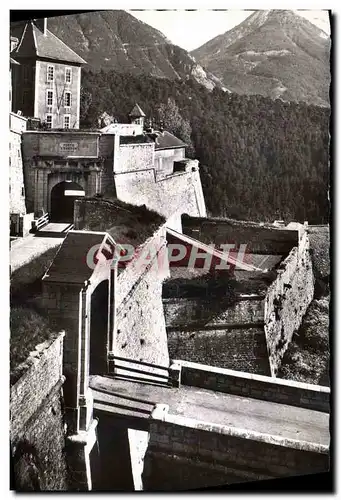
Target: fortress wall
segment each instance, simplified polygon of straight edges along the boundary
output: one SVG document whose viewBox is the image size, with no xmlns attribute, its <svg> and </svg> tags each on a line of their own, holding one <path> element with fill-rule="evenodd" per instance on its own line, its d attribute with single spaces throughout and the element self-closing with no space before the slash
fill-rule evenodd
<svg viewBox="0 0 341 500">
<path fill-rule="evenodd" d="M 115 135 L 111 134 L 101 134 L 99 138 L 99 156 L 101 157 L 108 158 L 112 159 L 114 153 L 114 149 Z"/>
<path fill-rule="evenodd" d="M 316 411 L 329 412 L 330 389 L 326 387 L 266 376 L 227 369 L 190 362 L 180 360 L 175 362 L 181 365 L 181 384 L 188 385 L 247 397 L 311 409 Z"/>
<path fill-rule="evenodd" d="M 65 490 L 67 486 L 67 479 L 66 464 L 64 454 L 64 439 L 63 416 L 61 402 L 61 389 L 63 381 L 62 370 L 62 354 L 64 333 L 60 333 L 57 338 L 38 345 L 25 362 L 17 368 L 23 373 L 18 380 L 10 387 L 10 435 L 12 451 L 15 455 L 14 464 L 15 475 L 19 473 L 18 453 L 23 442 L 28 443 L 31 448 L 33 455 L 31 459 L 36 469 L 41 490 Z M 33 468 L 26 463 L 20 465 L 21 479 L 28 476 L 28 470 Z M 16 487 L 19 487 L 19 477 L 15 477 Z"/>
<path fill-rule="evenodd" d="M 263 226 L 256 223 L 252 223 L 230 219 L 207 218 L 197 217 L 183 217 L 183 233 L 207 244 L 213 243 L 218 246 L 225 243 L 234 243 L 238 246 L 242 244 L 246 244 L 248 253 L 273 254 L 288 254 L 292 248 L 298 244 L 298 230 L 293 230 L 281 229 L 274 227 Z"/>
<path fill-rule="evenodd" d="M 47 131 L 26 131 L 23 136 L 23 155 L 25 159 L 40 155 L 41 156 L 51 156 L 64 158 L 71 157 L 75 157 L 94 158 L 98 157 L 100 132 L 76 131 L 70 130 L 61 132 Z M 67 152 L 64 147 L 65 144 L 73 144 L 74 148 L 72 152 Z"/>
<path fill-rule="evenodd" d="M 199 172 L 182 172 L 165 178 L 157 182 L 155 180 L 155 170 L 145 170 L 115 175 L 115 184 L 117 196 L 120 200 L 138 205 L 145 204 L 149 209 L 154 210 L 168 218 L 177 212 L 180 218 L 181 214 L 186 213 L 190 215 L 206 215 L 206 211 Z"/>
<path fill-rule="evenodd" d="M 26 214 L 24 181 L 24 176 L 22 154 L 22 133 L 26 128 L 26 119 L 24 119 L 11 113 L 10 118 L 9 164 L 10 200 L 10 214 Z"/>
<path fill-rule="evenodd" d="M 288 256 L 281 264 L 277 272 L 277 277 L 267 290 L 265 301 L 265 311 L 264 315 L 265 331 L 267 342 L 271 372 L 275 377 L 284 354 L 294 334 L 298 329 L 314 294 L 314 279 L 311 258 L 309 252 L 309 244 L 308 235 L 305 233 L 300 240 L 299 246 L 293 249 Z"/>
<path fill-rule="evenodd" d="M 167 332 L 169 354 L 172 359 L 178 359 L 220 367 L 266 375 L 270 375 L 269 363 L 263 326 L 253 326 L 247 327 L 242 325 L 239 327 L 218 329 L 213 326 L 209 329 L 200 329 L 200 326 L 194 331 L 182 331 L 181 327 L 177 330 Z"/>
<path fill-rule="evenodd" d="M 142 257 L 129 263 L 124 271 L 118 274 L 115 294 L 116 312 L 116 331 L 114 335 L 114 342 L 113 351 L 115 355 L 136 360 L 141 360 L 169 367 L 166 329 L 162 301 L 162 282 L 169 274 L 166 245 L 166 232 L 164 226 L 143 246 L 147 256 L 149 251 L 152 257 L 148 262 Z M 150 371 L 154 369 L 145 368 Z"/>
<path fill-rule="evenodd" d="M 237 370 L 248 371 L 252 373 L 270 374 L 267 350 L 263 324 L 264 318 L 264 300 L 241 300 L 232 305 L 226 305 L 215 300 L 195 298 L 191 299 L 163 299 L 167 331 L 168 345 L 170 357 L 190 361 Z"/>
<path fill-rule="evenodd" d="M 119 173 L 137 171 L 149 169 L 154 167 L 154 143 L 148 143 L 144 144 L 134 144 L 120 145 L 119 150 L 119 160 L 115 167 L 115 173 Z"/>
<path fill-rule="evenodd" d="M 194 326 L 200 325 L 205 327 L 217 325 L 232 325 L 250 323 L 263 322 L 264 318 L 264 300 L 237 300 L 234 304 L 227 306 L 221 304 L 217 304 L 217 300 L 204 299 L 200 298 L 164 298 L 163 303 L 167 328 L 172 329 L 177 327 Z"/>
<path fill-rule="evenodd" d="M 269 479 L 318 472 L 326 472 L 329 467 L 328 448 L 321 445 L 306 444 L 280 437 L 268 435 L 197 421 L 178 415 L 171 415 L 166 413 L 159 419 L 153 420 L 150 426 L 150 438 L 145 460 L 143 480 L 145 490 L 171 491 L 222 485 L 255 480 Z"/>
<path fill-rule="evenodd" d="M 155 150 L 155 168 L 157 177 L 161 176 L 170 175 L 173 173 L 174 162 L 185 158 L 185 148 L 179 148 L 175 149 Z"/>
</svg>

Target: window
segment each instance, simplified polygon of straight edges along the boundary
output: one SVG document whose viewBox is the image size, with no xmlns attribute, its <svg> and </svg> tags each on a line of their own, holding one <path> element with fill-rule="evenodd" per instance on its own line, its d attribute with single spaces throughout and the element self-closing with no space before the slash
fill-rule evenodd
<svg viewBox="0 0 341 500">
<path fill-rule="evenodd" d="M 71 92 L 67 91 L 64 94 L 64 106 L 67 107 L 71 107 Z"/>
<path fill-rule="evenodd" d="M 70 68 L 65 68 L 65 83 L 71 83 L 72 77 L 72 69 Z"/>
<path fill-rule="evenodd" d="M 53 104 L 53 91 L 51 90 L 47 90 L 46 97 L 46 102 L 47 106 L 52 106 Z"/>
<path fill-rule="evenodd" d="M 54 66 L 50 65 L 47 68 L 47 81 L 49 82 L 53 82 L 54 80 Z"/>
<path fill-rule="evenodd" d="M 70 115 L 64 115 L 64 127 L 65 129 L 69 129 L 70 127 Z"/>
<path fill-rule="evenodd" d="M 48 129 L 51 129 L 52 127 L 52 114 L 47 114 L 46 117 L 46 124 Z"/>
</svg>

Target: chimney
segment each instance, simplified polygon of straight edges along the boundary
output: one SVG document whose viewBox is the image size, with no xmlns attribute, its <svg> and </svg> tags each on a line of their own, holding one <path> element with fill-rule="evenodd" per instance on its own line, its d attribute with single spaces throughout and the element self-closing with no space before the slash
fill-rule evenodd
<svg viewBox="0 0 341 500">
<path fill-rule="evenodd" d="M 45 35 L 47 34 L 47 18 L 42 18 L 38 19 L 35 19 L 34 22 L 35 24 L 41 32 Z"/>
</svg>

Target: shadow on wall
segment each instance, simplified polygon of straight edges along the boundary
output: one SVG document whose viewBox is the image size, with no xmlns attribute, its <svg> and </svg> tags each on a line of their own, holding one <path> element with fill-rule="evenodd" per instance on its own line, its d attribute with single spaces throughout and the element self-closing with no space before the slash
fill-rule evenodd
<svg viewBox="0 0 341 500">
<path fill-rule="evenodd" d="M 10 471 L 11 475 L 10 480 L 10 485 L 11 489 L 19 492 L 40 491 L 44 490 L 43 471 L 42 465 L 38 457 L 35 447 L 25 440 L 19 443 L 13 455 L 11 449 L 10 466 Z"/>
</svg>

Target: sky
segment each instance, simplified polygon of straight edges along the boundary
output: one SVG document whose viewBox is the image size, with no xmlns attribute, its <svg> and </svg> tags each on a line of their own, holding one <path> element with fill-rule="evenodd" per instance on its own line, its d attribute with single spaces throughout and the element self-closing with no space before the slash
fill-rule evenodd
<svg viewBox="0 0 341 500">
<path fill-rule="evenodd" d="M 255 11 L 251 10 L 188 10 L 169 10 L 165 11 L 147 10 L 136 11 L 131 9 L 129 12 L 137 18 L 162 32 L 172 43 L 190 51 L 200 46 L 209 40 L 231 29 L 235 26 L 239 24 Z M 295 11 L 297 14 L 301 15 L 317 26 L 328 34 L 330 34 L 329 20 L 327 11 L 317 10 L 307 10 L 303 11 Z"/>
</svg>

